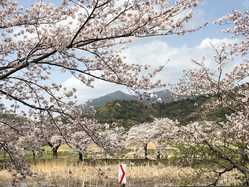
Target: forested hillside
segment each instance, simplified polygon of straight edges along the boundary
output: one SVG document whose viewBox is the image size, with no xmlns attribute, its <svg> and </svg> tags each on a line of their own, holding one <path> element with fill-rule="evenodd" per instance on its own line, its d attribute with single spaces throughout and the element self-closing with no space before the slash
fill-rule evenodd
<svg viewBox="0 0 249 187">
<path fill-rule="evenodd" d="M 186 124 L 192 121 L 208 120 L 213 121 L 223 121 L 225 118 L 225 114 L 231 113 L 230 109 L 223 107 L 218 107 L 208 111 L 205 110 L 205 106 L 212 103 L 212 97 L 199 96 L 201 97 L 185 99 L 168 103 L 153 103 L 147 104 L 141 101 L 131 101 L 117 100 L 96 108 L 96 118 L 101 122 L 109 122 L 107 123 L 118 122 L 126 128 L 128 128 L 135 124 L 143 122 L 151 122 L 155 118 L 162 118 L 166 117 L 172 119 L 177 120 L 183 124 Z"/>
</svg>

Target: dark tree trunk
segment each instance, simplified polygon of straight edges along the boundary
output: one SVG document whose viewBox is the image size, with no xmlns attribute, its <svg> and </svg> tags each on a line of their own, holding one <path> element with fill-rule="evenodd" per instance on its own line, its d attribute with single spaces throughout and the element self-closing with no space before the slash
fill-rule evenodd
<svg viewBox="0 0 249 187">
<path fill-rule="evenodd" d="M 147 142 L 144 146 L 144 158 L 147 159 L 148 159 L 148 146 Z"/>
<path fill-rule="evenodd" d="M 157 160 L 160 160 L 161 158 L 161 152 L 159 148 L 157 151 Z"/>
<path fill-rule="evenodd" d="M 56 159 L 58 158 L 58 150 L 60 146 L 60 145 L 53 147 L 52 150 L 53 154 L 53 158 Z"/>
<path fill-rule="evenodd" d="M 56 146 L 53 146 L 53 144 L 49 142 L 48 141 L 48 145 L 51 147 L 52 151 L 53 158 L 56 159 L 58 158 L 58 150 L 60 146 L 60 144 Z"/>
<path fill-rule="evenodd" d="M 36 154 L 34 150 L 32 150 L 32 158 L 35 165 L 36 163 Z"/>
<path fill-rule="evenodd" d="M 79 161 L 82 162 L 83 160 L 83 155 L 80 151 L 79 153 Z"/>
</svg>

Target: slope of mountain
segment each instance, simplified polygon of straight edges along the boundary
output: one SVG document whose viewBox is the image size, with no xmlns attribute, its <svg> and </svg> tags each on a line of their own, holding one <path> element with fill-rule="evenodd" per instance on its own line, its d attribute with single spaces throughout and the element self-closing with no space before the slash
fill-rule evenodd
<svg viewBox="0 0 249 187">
<path fill-rule="evenodd" d="M 111 93 L 98 98 L 92 100 L 88 102 L 89 104 L 89 105 L 97 107 L 102 106 L 109 102 L 117 100 L 123 100 L 127 101 L 132 100 L 137 100 L 137 98 L 135 96 L 127 94 L 121 91 L 117 91 L 112 93 Z"/>
<path fill-rule="evenodd" d="M 97 107 L 105 105 L 106 103 L 118 100 L 122 101 L 137 101 L 141 100 L 137 96 L 128 94 L 121 91 L 118 91 L 111 93 L 98 98 L 92 100 L 88 102 L 89 105 Z M 167 103 L 181 99 L 183 99 L 182 98 L 173 93 L 168 90 L 162 90 L 160 91 L 154 92 L 153 95 L 157 97 L 155 97 L 144 100 L 144 102 L 157 102 L 157 99 L 160 97 L 163 103 Z"/>
</svg>

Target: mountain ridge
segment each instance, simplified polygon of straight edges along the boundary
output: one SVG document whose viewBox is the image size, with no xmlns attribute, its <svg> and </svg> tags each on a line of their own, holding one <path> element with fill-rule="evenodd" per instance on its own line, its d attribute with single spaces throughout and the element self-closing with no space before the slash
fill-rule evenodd
<svg viewBox="0 0 249 187">
<path fill-rule="evenodd" d="M 130 101 L 134 100 L 135 101 L 141 101 L 140 97 L 135 95 L 128 94 L 119 90 L 114 92 L 113 92 L 97 98 L 89 100 L 87 103 L 91 106 L 98 107 L 105 105 L 107 103 L 117 100 Z M 175 101 L 180 98 L 180 97 L 175 94 L 169 90 L 168 89 L 164 89 L 164 90 L 157 91 L 152 93 L 155 97 L 148 97 L 145 102 L 158 102 L 158 98 L 162 98 L 160 102 L 167 103 Z"/>
</svg>

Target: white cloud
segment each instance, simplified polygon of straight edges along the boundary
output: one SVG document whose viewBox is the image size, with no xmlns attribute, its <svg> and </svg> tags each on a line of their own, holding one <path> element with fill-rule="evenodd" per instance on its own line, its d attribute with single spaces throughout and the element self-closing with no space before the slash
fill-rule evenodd
<svg viewBox="0 0 249 187">
<path fill-rule="evenodd" d="M 150 42 L 138 42 L 130 46 L 124 50 L 123 55 L 126 56 L 126 62 L 130 63 L 141 64 L 148 64 L 154 67 L 161 65 L 166 65 L 165 69 L 157 76 L 157 79 L 160 79 L 167 83 L 176 83 L 178 79 L 182 76 L 182 71 L 185 69 L 190 69 L 196 66 L 192 63 L 192 59 L 200 60 L 202 57 L 206 57 L 206 62 L 209 67 L 212 67 L 214 64 L 212 60 L 213 54 L 214 56 L 214 51 L 211 46 L 210 43 L 215 46 L 219 46 L 224 43 L 233 43 L 234 41 L 230 39 L 226 38 L 220 39 L 212 38 L 207 38 L 202 40 L 199 45 L 191 47 L 187 46 L 176 47 L 172 46 L 161 40 L 150 40 Z M 75 88 L 78 90 L 77 95 L 78 93 L 79 102 L 84 102 L 90 99 L 96 98 L 115 91 L 120 90 L 127 92 L 127 88 L 117 85 L 105 82 L 98 80 L 94 83 L 94 88 L 90 88 L 86 86 L 78 80 L 74 78 L 69 78 L 63 85 L 71 88 Z"/>
<path fill-rule="evenodd" d="M 147 42 L 142 44 L 134 45 L 126 49 L 125 54 L 127 58 L 127 62 L 132 63 L 145 64 L 149 64 L 153 66 L 166 65 L 165 70 L 157 77 L 170 83 L 174 83 L 181 77 L 183 69 L 189 69 L 194 67 L 194 64 L 192 62 L 193 59 L 201 61 L 202 57 L 206 57 L 206 62 L 210 67 L 214 64 L 211 57 L 214 55 L 214 51 L 212 48 L 211 44 L 214 46 L 220 46 L 224 43 L 233 43 L 234 41 L 230 39 L 225 38 L 221 39 L 213 39 L 207 38 L 201 41 L 199 45 L 191 47 L 187 46 L 176 47 L 168 45 L 167 43 L 160 40 L 153 41 L 151 42 Z"/>
<path fill-rule="evenodd" d="M 207 38 L 205 39 L 201 42 L 199 47 L 202 48 L 212 48 L 212 46 L 220 47 L 227 44 L 232 44 L 236 42 L 234 41 L 236 40 L 227 38 L 219 39 L 215 39 L 217 38 L 211 39 L 212 38 Z"/>
</svg>

